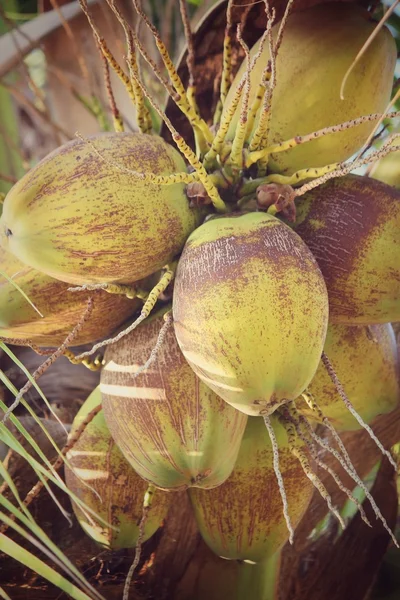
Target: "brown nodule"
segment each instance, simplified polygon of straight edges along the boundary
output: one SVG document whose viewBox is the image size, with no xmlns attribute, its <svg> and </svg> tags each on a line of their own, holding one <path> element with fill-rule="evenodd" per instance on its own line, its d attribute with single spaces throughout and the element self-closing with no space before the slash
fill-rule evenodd
<svg viewBox="0 0 400 600">
<path fill-rule="evenodd" d="M 289 221 L 294 222 L 296 218 L 295 193 L 292 187 L 286 184 L 268 183 L 259 186 L 256 191 L 257 203 L 258 210 L 266 210 L 274 205 L 277 211 L 282 213 Z"/>
<path fill-rule="evenodd" d="M 207 193 L 205 188 L 203 184 L 199 182 L 195 182 L 187 185 L 186 190 L 186 194 L 191 203 L 189 205 L 191 208 L 198 207 L 213 203 L 211 199 Z"/>
</svg>

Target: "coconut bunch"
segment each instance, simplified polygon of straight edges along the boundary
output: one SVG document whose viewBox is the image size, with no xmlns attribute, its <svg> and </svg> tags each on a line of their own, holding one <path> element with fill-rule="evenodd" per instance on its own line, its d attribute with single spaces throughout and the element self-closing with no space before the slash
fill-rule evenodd
<svg viewBox="0 0 400 600">
<path fill-rule="evenodd" d="M 221 85 L 212 128 L 195 103 L 194 39 L 188 35 L 188 86 L 184 85 L 159 36 L 138 3 L 133 1 L 139 16 L 152 31 L 170 80 L 151 65 L 190 125 L 195 141 L 194 149 L 146 91 L 134 57 L 135 46 L 146 60 L 146 50 L 110 0 L 127 33 L 129 77 L 126 84 L 135 98 L 139 133 L 115 132 L 74 140 L 56 150 L 25 175 L 6 196 L 0 221 L 3 272 L 7 275 L 0 291 L 1 335 L 18 343 L 65 347 L 106 338 L 71 360 L 89 362 L 92 355 L 104 348 L 100 388 L 78 415 L 67 480 L 71 488 L 101 515 L 102 528 L 81 511 L 76 513 L 86 531 L 100 543 L 113 547 L 140 544 L 155 531 L 175 490 L 188 490 L 200 531 L 213 552 L 225 558 L 259 562 L 276 553 L 293 536 L 316 487 L 343 527 L 345 523 L 315 469 L 329 469 L 319 455 L 324 443 L 315 428 L 321 422 L 332 431 L 339 449 L 328 448 L 355 483 L 361 486 L 386 529 L 387 523 L 358 475 L 336 430 L 367 428 L 384 454 L 390 456 L 368 426 L 376 416 L 394 410 L 400 397 L 398 356 L 391 322 L 400 320 L 400 193 L 394 187 L 349 172 L 396 149 L 389 143 L 367 157 L 346 162 L 354 153 L 361 152 L 390 101 L 396 57 L 396 44 L 385 26 L 377 32 L 368 12 L 356 4 L 329 3 L 291 14 L 291 1 L 279 23 L 267 2 L 263 4 L 267 27 L 250 51 L 244 39 L 246 28 L 244 12 L 234 33 L 233 4 L 228 2 Z M 152 132 L 146 99 L 165 121 L 176 147 Z M 230 58 L 235 39 L 245 61 L 235 76 Z M 105 56 L 113 62 L 83 0 L 82 4 Z M 359 49 L 370 38 L 366 51 L 355 61 Z M 336 483 L 342 485 L 335 471 L 329 471 Z M 345 493 L 362 509 L 349 489 Z M 186 26 L 185 4 L 181 3 Z"/>
</svg>

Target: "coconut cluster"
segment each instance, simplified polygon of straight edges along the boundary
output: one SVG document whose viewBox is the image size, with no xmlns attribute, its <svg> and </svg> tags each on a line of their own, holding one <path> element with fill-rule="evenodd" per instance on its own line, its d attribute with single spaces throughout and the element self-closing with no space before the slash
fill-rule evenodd
<svg viewBox="0 0 400 600">
<path fill-rule="evenodd" d="M 221 557 L 259 562 L 276 553 L 293 534 L 310 501 L 314 484 L 340 519 L 314 469 L 321 462 L 316 447 L 315 425 L 331 421 L 337 431 L 354 430 L 395 409 L 400 397 L 398 356 L 391 322 L 400 320 L 400 193 L 395 188 L 367 177 L 347 174 L 314 186 L 313 181 L 344 168 L 342 163 L 361 149 L 377 122 L 363 117 L 383 112 L 389 102 L 397 49 L 389 31 L 384 26 L 347 77 L 344 100 L 338 100 L 343 77 L 374 26 L 360 6 L 331 3 L 289 15 L 282 35 L 279 23 L 273 27 L 269 44 L 263 37 L 252 50 L 233 81 L 222 108 L 220 127 L 189 169 L 182 155 L 161 137 L 142 133 L 109 133 L 69 142 L 44 159 L 20 180 L 6 197 L 0 221 L 1 270 L 8 278 L 0 284 L 0 335 L 22 345 L 59 346 L 78 322 L 90 298 L 93 308 L 70 346 L 101 340 L 83 359 L 105 346 L 100 385 L 76 417 L 72 436 L 97 406 L 97 411 L 68 454 L 67 486 L 95 513 L 74 507 L 81 525 L 98 543 L 112 548 L 129 547 L 150 537 L 161 523 L 176 490 L 188 490 L 201 534 L 214 552 Z M 145 526 L 139 527 L 145 495 L 157 488 Z M 271 88 L 271 105 L 259 98 L 260 88 L 265 96 Z M 359 119 L 358 123 L 339 127 L 341 123 Z"/>
</svg>

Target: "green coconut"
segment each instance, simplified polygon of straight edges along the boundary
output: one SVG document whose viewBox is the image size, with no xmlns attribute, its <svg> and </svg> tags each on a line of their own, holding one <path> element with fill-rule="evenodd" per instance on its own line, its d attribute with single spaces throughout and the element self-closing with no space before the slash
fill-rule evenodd
<svg viewBox="0 0 400 600">
<path fill-rule="evenodd" d="M 173 298 L 174 325 L 177 339 L 184 355 L 198 376 L 222 398 L 239 410 L 250 415 L 271 414 L 281 405 L 299 396 L 310 383 L 316 371 L 324 345 L 328 318 L 328 299 L 324 280 L 311 252 L 298 236 L 285 224 L 271 215 L 259 212 L 211 219 L 198 228 L 188 239 L 178 265 Z"/>
<path fill-rule="evenodd" d="M 400 399 L 400 368 L 394 331 L 390 324 L 366 326 L 329 325 L 324 350 L 332 363 L 336 373 L 351 403 L 363 420 L 369 424 L 379 415 L 388 413 L 395 409 Z M 337 431 L 359 429 L 360 425 L 345 406 L 321 361 L 321 363 L 308 389 L 321 409 L 324 416 L 328 417 Z M 309 408 L 304 400 L 300 399 L 296 401 L 297 410 L 311 420 L 319 420 L 317 414 Z"/>
<path fill-rule="evenodd" d="M 224 484 L 212 490 L 190 489 L 189 493 L 200 532 L 207 545 L 218 555 L 224 558 L 260 562 L 275 554 L 288 541 L 289 535 L 282 508 L 282 500 L 273 465 L 273 449 L 262 419 L 250 417 L 245 432 L 236 464 L 231 476 Z M 290 453 L 286 431 L 275 417 L 271 418 L 279 449 L 279 462 L 287 497 L 289 515 L 294 528 L 298 525 L 312 497 L 313 485 L 304 472 L 298 460 Z"/>
<path fill-rule="evenodd" d="M 73 493 L 111 526 L 107 526 L 100 523 L 88 513 L 83 511 L 76 503 L 72 503 L 75 514 L 84 531 L 97 543 L 109 549 L 117 549 L 134 547 L 138 539 L 144 497 L 148 486 L 131 467 L 112 438 L 105 422 L 103 411 L 100 411 L 84 430 L 78 441 L 68 453 L 67 458 L 73 470 L 65 468 L 66 484 Z M 149 539 L 159 527 L 168 510 L 172 496 L 158 491 L 154 496 L 145 526 L 143 541 Z M 81 408 L 74 421 L 71 436 L 87 417 L 89 413 L 101 403 L 101 394 L 98 386 Z"/>
<path fill-rule="evenodd" d="M 273 94 L 268 138 L 263 146 L 269 146 L 362 116 L 374 113 L 383 113 L 390 99 L 397 56 L 396 44 L 389 30 L 385 27 L 381 28 L 365 52 L 353 67 L 345 85 L 342 99 L 341 90 L 343 79 L 363 45 L 376 27 L 376 23 L 371 20 L 370 13 L 355 3 L 332 2 L 293 13 L 288 18 L 276 63 L 277 81 Z M 347 159 L 362 146 L 375 126 L 376 121 L 366 123 L 339 133 L 330 134 L 316 140 L 270 157 L 269 170 L 275 173 L 291 174 L 300 169 L 311 167 L 319 167 Z M 261 56 L 251 73 L 250 107 L 255 97 L 265 68 L 270 58 L 269 46 L 266 42 Z M 245 72 L 246 66 L 244 62 L 233 82 L 225 104 L 225 111 L 230 107 L 237 85 Z M 240 105 L 229 128 L 228 139 L 233 139 L 238 125 Z M 280 23 L 273 27 L 273 37 L 276 41 Z M 251 58 L 258 52 L 259 41 L 251 50 Z M 257 117 L 253 131 L 259 122 Z"/>
<path fill-rule="evenodd" d="M 329 298 L 330 322 L 350 325 L 386 323 L 400 320 L 400 191 L 383 183 L 367 177 L 350 175 L 331 180 L 304 195 L 298 203 L 295 230 L 302 238 L 315 256 L 326 282 Z"/>
<path fill-rule="evenodd" d="M 131 170 L 141 173 L 166 176 L 186 169 L 183 159 L 178 152 L 159 137 L 136 133 L 109 133 L 96 135 L 86 140 L 75 140 L 62 146 L 49 155 L 24 176 L 12 189 L 6 197 L 0 222 L 0 244 L 24 263 L 59 280 L 75 284 L 115 282 L 132 283 L 150 275 L 164 266 L 180 251 L 191 231 L 200 223 L 202 212 L 199 208 L 190 208 L 184 184 L 158 185 L 138 178 L 125 170 Z"/>
<path fill-rule="evenodd" d="M 145 479 L 160 488 L 176 490 L 191 487 L 211 488 L 221 484 L 230 474 L 234 466 L 247 420 L 246 416 L 228 405 L 197 377 L 185 359 L 178 345 L 172 325 L 168 329 L 157 352 L 157 358 L 149 368 L 133 379 L 133 374 L 146 362 L 157 342 L 157 338 L 164 323 L 165 309 L 118 342 L 107 348 L 100 386 L 105 417 L 113 437 L 134 469 Z"/>
<path fill-rule="evenodd" d="M 12 338 L 14 342 L 30 340 L 39 346 L 59 346 L 80 320 L 86 309 L 89 296 L 92 295 L 94 302 L 92 313 L 74 340 L 73 345 L 86 344 L 109 335 L 131 315 L 141 307 L 142 303 L 139 299 L 129 299 L 124 296 L 111 295 L 105 291 L 100 290 L 95 293 L 85 292 L 76 293 L 68 291 L 68 284 L 61 282 L 22 263 L 12 254 L 0 248 L 0 271 L 8 276 L 8 280 L 0 272 L 0 337 Z M 9 279 L 13 281 L 26 295 L 34 306 L 33 307 Z"/>
</svg>

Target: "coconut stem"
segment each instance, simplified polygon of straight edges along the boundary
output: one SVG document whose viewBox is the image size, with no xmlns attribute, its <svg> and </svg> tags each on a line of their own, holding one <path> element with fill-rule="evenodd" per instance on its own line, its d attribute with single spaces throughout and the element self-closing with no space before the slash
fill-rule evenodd
<svg viewBox="0 0 400 600">
<path fill-rule="evenodd" d="M 81 364 L 91 371 L 97 371 L 101 369 L 104 363 L 102 355 L 98 355 L 93 361 L 88 358 L 78 359 L 70 349 L 66 349 L 64 352 L 64 356 L 68 359 L 70 363 L 76 365 Z"/>
<path fill-rule="evenodd" d="M 143 307 L 139 317 L 129 326 L 115 337 L 106 339 L 94 345 L 92 349 L 81 354 L 76 357 L 79 360 L 89 356 L 96 352 L 103 347 L 117 342 L 130 333 L 139 326 L 141 322 L 147 318 L 153 309 L 159 297 L 166 289 L 174 277 L 177 265 L 176 261 L 169 266 L 167 266 L 165 271 L 157 285 L 151 290 Z"/>
<path fill-rule="evenodd" d="M 296 443 L 296 430 L 290 419 L 290 414 L 286 407 L 281 407 L 278 412 L 280 420 L 286 431 L 288 438 L 289 447 L 292 454 L 299 460 L 304 472 L 313 484 L 327 504 L 329 509 L 336 518 L 337 518 L 343 529 L 345 528 L 345 524 L 338 510 L 333 506 L 331 497 L 324 485 L 312 469 L 305 453 Z"/>
<path fill-rule="evenodd" d="M 136 100 L 134 91 L 128 77 L 109 49 L 103 37 L 101 36 L 97 27 L 93 20 L 88 8 L 87 0 L 79 0 L 80 6 L 86 17 L 92 30 L 92 32 L 103 54 L 113 70 L 119 78 L 124 86 L 134 106 L 136 106 Z"/>
<path fill-rule="evenodd" d="M 341 177 L 351 172 L 351 171 L 364 165 L 370 163 L 391 153 L 400 150 L 400 145 L 392 145 L 392 142 L 400 137 L 400 133 L 396 133 L 389 136 L 383 144 L 380 149 L 371 153 L 366 157 L 348 162 L 336 163 L 317 169 L 309 169 L 310 174 L 309 177 L 318 177 L 315 179 L 305 184 L 296 190 L 296 196 L 300 196 L 317 187 L 329 180 L 336 177 Z M 313 170 L 318 175 L 312 175 Z M 302 174 L 302 171 L 297 172 Z"/>
<path fill-rule="evenodd" d="M 211 166 L 218 156 L 222 154 L 224 149 L 224 142 L 232 120 L 234 116 L 239 103 L 244 86 L 246 82 L 246 73 L 242 78 L 237 87 L 231 102 L 223 116 L 218 130 L 213 141 L 210 149 L 204 158 L 203 164 L 208 168 Z M 251 66 L 252 70 L 260 57 L 269 31 L 267 26 L 267 29 L 264 33 L 260 43 L 259 49 L 252 61 Z M 229 156 L 229 147 L 227 153 Z"/>
<path fill-rule="evenodd" d="M 311 167 L 300 170 L 289 176 L 278 174 L 273 174 L 248 181 L 241 188 L 238 195 L 240 198 L 244 198 L 255 192 L 260 185 L 271 183 L 294 186 L 307 179 L 313 179 L 295 190 L 295 196 L 299 197 L 329 180 L 336 177 L 341 177 L 349 173 L 354 169 L 374 161 L 400 149 L 400 145 L 391 146 L 392 142 L 400 137 L 400 133 L 396 133 L 389 136 L 380 149 L 361 159 L 348 162 L 334 163 L 322 167 L 314 168 Z"/>
<path fill-rule="evenodd" d="M 116 16 L 124 31 L 128 52 L 126 59 L 130 75 L 130 81 L 135 97 L 136 118 L 140 132 L 145 133 L 151 133 L 152 129 L 152 124 L 150 115 L 144 101 L 144 96 L 140 87 L 137 83 L 137 79 L 139 78 L 139 72 L 136 53 L 134 45 L 135 34 L 127 22 L 119 8 L 116 4 L 114 0 L 107 0 L 108 4 Z"/>
<path fill-rule="evenodd" d="M 139 294 L 143 295 L 143 292 L 139 292 L 139 291 L 136 287 L 123 284 L 105 283 L 98 284 L 86 284 L 82 286 L 69 288 L 68 289 L 69 292 L 92 291 L 99 290 L 103 290 L 111 294 L 122 295 L 126 296 L 129 299 L 133 299 L 137 297 L 140 297 Z"/>
<path fill-rule="evenodd" d="M 167 49 L 161 38 L 159 33 L 149 19 L 137 0 L 132 0 L 136 11 L 151 32 L 158 50 L 173 86 L 177 93 L 178 97 L 173 96 L 173 100 L 177 102 L 178 106 L 189 120 L 192 126 L 199 136 L 202 136 L 208 144 L 212 143 L 213 136 L 211 130 L 203 119 L 199 116 L 194 108 L 188 101 L 185 88 L 181 79 L 178 74 Z M 203 146 L 203 142 L 199 145 Z"/>
<path fill-rule="evenodd" d="M 220 97 L 214 114 L 213 121 L 214 125 L 218 125 L 221 118 L 222 112 L 231 83 L 232 67 L 232 10 L 233 0 L 228 0 L 228 5 L 226 11 L 226 19 L 227 21 L 224 34 L 223 49 L 223 62 L 220 87 Z"/>
<path fill-rule="evenodd" d="M 276 12 L 274 8 L 271 9 L 267 0 L 264 0 L 266 14 L 268 21 L 267 36 L 270 54 L 270 58 L 262 75 L 262 82 L 265 86 L 265 90 L 261 107 L 261 112 L 258 125 L 254 133 L 251 138 L 249 146 L 250 150 L 256 150 L 260 145 L 268 132 L 272 94 L 276 84 L 276 55 L 272 33 L 272 26 L 275 22 Z M 288 7 L 291 3 L 289 1 Z"/>
<path fill-rule="evenodd" d="M 249 49 L 242 37 L 241 25 L 238 23 L 237 30 L 237 38 L 245 54 L 247 67 L 246 68 L 244 93 L 242 99 L 241 111 L 238 125 L 233 139 L 229 163 L 235 168 L 240 170 L 243 166 L 243 150 L 247 129 L 248 112 L 250 92 L 251 58 Z"/>
<path fill-rule="evenodd" d="M 291 522 L 288 509 L 288 502 L 282 475 L 279 464 L 279 452 L 278 445 L 273 427 L 270 420 L 269 416 L 263 415 L 264 422 L 270 438 L 273 452 L 273 465 L 279 488 L 283 506 L 283 512 L 289 533 L 289 540 L 290 544 L 293 544 L 294 538 L 294 531 Z"/>
<path fill-rule="evenodd" d="M 186 92 L 187 98 L 189 103 L 198 115 L 198 109 L 195 96 L 196 96 L 195 73 L 195 53 L 193 39 L 189 16 L 188 14 L 186 0 L 179 0 L 181 15 L 187 47 L 187 57 L 186 62 L 188 70 L 189 76 L 188 88 Z"/>
<path fill-rule="evenodd" d="M 296 429 L 297 434 L 306 444 L 314 461 L 320 467 L 330 474 L 338 487 L 356 506 L 360 513 L 362 519 L 370 528 L 372 526 L 365 513 L 363 506 L 348 488 L 344 485 L 339 476 L 333 469 L 318 457 L 318 450 L 312 433 L 313 433 L 312 427 L 304 416 L 299 415 L 294 405 L 289 408 L 291 420 Z M 305 427 L 308 437 L 304 434 L 301 428 L 301 424 Z"/>
<path fill-rule="evenodd" d="M 273 94 L 277 82 L 276 75 L 277 70 L 276 68 L 277 58 L 282 40 L 284 31 L 294 2 L 294 0 L 289 0 L 279 27 L 277 38 L 275 44 L 273 43 L 272 32 L 272 28 L 268 36 L 270 49 L 270 65 L 268 66 L 269 76 L 269 80 L 267 85 L 267 73 L 263 74 L 263 78 L 265 75 L 266 90 L 263 100 L 262 110 L 257 128 L 251 140 L 250 145 L 251 150 L 255 150 L 267 144 Z M 266 173 L 268 161 L 268 157 L 265 157 L 258 162 L 258 174 L 261 175 Z M 266 13 L 272 25 L 275 19 L 275 14 L 273 8 L 271 11 L 267 0 L 265 0 L 266 9 Z"/>
<path fill-rule="evenodd" d="M 129 590 L 132 578 L 140 560 L 146 522 L 147 522 L 149 512 L 151 508 L 153 498 L 156 488 L 150 484 L 145 493 L 142 511 L 142 515 L 139 527 L 139 532 L 135 552 L 134 560 L 130 568 L 125 582 L 123 594 L 123 600 L 129 600 Z"/>
<path fill-rule="evenodd" d="M 371 428 L 362 418 L 358 413 L 347 396 L 330 360 L 324 351 L 321 358 L 325 368 L 335 387 L 346 407 L 359 423 L 369 434 L 372 439 L 380 450 L 389 460 L 389 461 L 397 473 L 397 465 L 392 456 L 384 447 Z"/>
<path fill-rule="evenodd" d="M 379 113 L 374 113 L 354 119 L 332 126 L 324 128 L 303 136 L 296 136 L 280 143 L 257 150 L 249 153 L 246 160 L 246 166 L 247 168 L 261 159 L 268 156 L 273 153 L 283 152 L 305 143 L 318 139 L 326 135 L 344 131 L 368 122 L 379 120 L 383 116 Z M 400 111 L 389 116 L 395 118 L 400 116 Z"/>
<path fill-rule="evenodd" d="M 358 475 L 343 443 L 340 437 L 332 425 L 326 417 L 323 417 L 324 423 L 332 434 L 342 452 L 343 456 L 338 453 L 328 442 L 316 434 L 306 419 L 305 422 L 309 428 L 310 434 L 317 443 L 335 457 L 346 472 L 362 490 L 369 501 L 376 516 L 382 523 L 384 527 L 389 534 L 394 544 L 398 547 L 398 543 L 381 512 L 374 499 L 370 493 L 366 485 Z M 323 413 L 314 400 L 313 404 L 318 408 L 319 414 Z"/>
<path fill-rule="evenodd" d="M 110 68 L 109 63 L 104 55 L 98 42 L 97 38 L 95 38 L 96 44 L 98 48 L 100 54 L 100 58 L 103 66 L 103 71 L 105 86 L 108 98 L 113 121 L 114 130 L 117 132 L 123 132 L 124 128 L 123 121 L 119 110 L 116 104 L 115 98 L 112 87 L 111 83 L 110 72 Z"/>
</svg>

